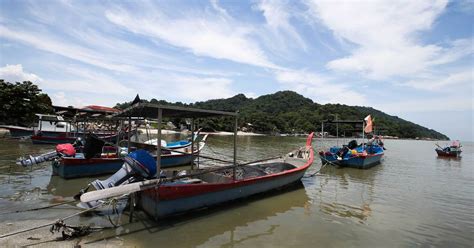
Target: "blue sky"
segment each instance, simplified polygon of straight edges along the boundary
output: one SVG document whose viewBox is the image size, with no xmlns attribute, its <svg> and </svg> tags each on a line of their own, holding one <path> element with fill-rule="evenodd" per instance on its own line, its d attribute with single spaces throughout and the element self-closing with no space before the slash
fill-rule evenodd
<svg viewBox="0 0 474 248">
<path fill-rule="evenodd" d="M 474 6 L 472 1 L 419 0 L 415 1 L 258 1 L 79 1 L 0 1 L 0 77 L 10 81 L 30 80 L 38 84 L 52 99 L 54 104 L 82 106 L 92 104 L 111 106 L 118 102 L 131 101 L 137 92 L 142 98 L 189 102 L 228 97 L 241 93 L 253 98 L 281 90 L 293 90 L 319 103 L 335 103 L 370 106 L 442 132 L 455 139 L 474 140 L 473 127 L 473 34 Z"/>
</svg>

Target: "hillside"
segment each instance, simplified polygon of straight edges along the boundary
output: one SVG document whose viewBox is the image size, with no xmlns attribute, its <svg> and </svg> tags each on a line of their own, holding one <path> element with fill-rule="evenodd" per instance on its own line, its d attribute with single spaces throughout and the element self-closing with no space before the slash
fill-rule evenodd
<svg viewBox="0 0 474 248">
<path fill-rule="evenodd" d="M 239 94 L 233 97 L 225 99 L 217 99 L 193 103 L 188 105 L 198 108 L 240 112 L 239 126 L 247 128 L 259 133 L 297 133 L 313 131 L 321 129 L 321 121 L 335 118 L 347 120 L 361 120 L 370 113 L 374 119 L 374 124 L 379 133 L 385 135 L 396 136 L 402 138 L 415 138 L 448 139 L 448 137 L 434 130 L 426 128 L 411 122 L 402 119 L 395 116 L 391 116 L 380 111 L 369 107 L 351 106 L 336 104 L 329 104 L 321 105 L 292 91 L 282 91 L 272 94 L 264 95 L 254 99 L 248 98 L 243 94 Z M 200 124 L 207 128 L 218 130 L 232 131 L 233 123 L 230 119 L 221 118 L 219 119 L 210 119 L 200 120 Z M 353 132 L 361 130 L 350 126 L 340 124 L 339 128 L 340 134 L 346 133 L 348 136 Z M 337 128 L 333 125 L 329 125 L 324 127 L 329 133 L 335 135 Z M 169 103 L 153 99 L 149 102 L 155 103 L 179 105 L 187 105 L 182 103 Z M 117 104 L 117 107 L 122 108 L 129 106 L 129 103 Z"/>
</svg>

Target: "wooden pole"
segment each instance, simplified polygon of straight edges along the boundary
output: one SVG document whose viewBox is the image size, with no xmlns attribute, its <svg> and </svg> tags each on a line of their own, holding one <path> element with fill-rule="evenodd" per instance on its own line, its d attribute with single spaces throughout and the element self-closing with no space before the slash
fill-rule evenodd
<svg viewBox="0 0 474 248">
<path fill-rule="evenodd" d="M 323 140 L 324 136 L 324 121 L 322 121 L 321 124 L 321 140 Z"/>
<path fill-rule="evenodd" d="M 191 121 L 191 154 L 193 154 L 194 150 L 194 118 L 192 118 Z M 195 169 L 194 168 L 194 160 L 192 160 L 191 163 L 191 170 Z"/>
<path fill-rule="evenodd" d="M 236 180 L 236 175 L 237 157 L 237 136 L 238 118 L 238 114 L 235 118 L 234 133 L 234 142 L 233 146 L 234 150 L 233 159 L 233 180 Z"/>
<path fill-rule="evenodd" d="M 129 116 L 128 119 L 128 123 L 129 127 L 127 137 L 128 144 L 127 147 L 129 153 L 130 151 L 130 142 L 131 140 L 130 137 L 131 139 L 130 135 L 131 131 L 130 133 L 132 127 L 131 124 L 131 116 Z"/>
<path fill-rule="evenodd" d="M 336 122 L 336 146 L 338 146 L 338 137 L 339 139 L 338 134 L 338 124 L 337 119 L 338 121 L 338 116 L 336 113 L 335 116 L 336 120 L 335 118 Z"/>
<path fill-rule="evenodd" d="M 117 133 L 116 143 L 116 147 L 117 157 L 120 157 L 120 152 L 119 143 L 121 135 L 121 130 L 123 127 L 123 120 L 120 120 L 119 123 Z M 128 151 L 127 152 L 128 154 Z"/>
<path fill-rule="evenodd" d="M 197 145 L 197 151 L 198 149 L 197 156 L 197 169 L 199 169 L 200 163 L 200 142 L 198 142 Z M 197 122 L 196 126 L 198 129 L 199 131 L 199 121 L 195 121 Z M 194 134 L 192 138 L 193 140 L 194 142 Z"/>
<path fill-rule="evenodd" d="M 362 125 L 363 123 L 362 128 L 362 143 L 364 143 L 364 135 L 365 123 L 366 122 L 362 121 Z M 364 145 L 363 148 L 365 147 Z"/>
<path fill-rule="evenodd" d="M 157 157 L 156 162 L 157 172 L 157 176 L 158 180 L 160 178 L 161 162 L 161 130 L 162 114 L 162 110 L 160 107 L 158 110 L 158 120 L 157 145 L 157 151 L 156 153 Z"/>
</svg>

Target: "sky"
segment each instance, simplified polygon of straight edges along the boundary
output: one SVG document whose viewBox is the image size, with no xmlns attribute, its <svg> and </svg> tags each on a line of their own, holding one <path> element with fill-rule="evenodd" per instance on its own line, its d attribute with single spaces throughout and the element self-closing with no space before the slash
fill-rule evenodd
<svg viewBox="0 0 474 248">
<path fill-rule="evenodd" d="M 372 107 L 444 133 L 453 139 L 474 141 L 473 40 L 474 1 L 421 0 L 391 1 L 260 0 L 238 1 L 229 0 L 191 1 L 48 1 L 20 1 L 0 0 L 0 78 L 10 82 L 30 80 L 51 97 L 54 105 L 84 106 L 92 104 L 112 106 L 119 102 L 131 101 L 138 92 L 142 99 L 156 98 L 171 101 L 191 102 L 230 97 L 241 92 L 252 98 L 282 90 L 293 90 L 318 103 L 336 103 Z"/>
</svg>

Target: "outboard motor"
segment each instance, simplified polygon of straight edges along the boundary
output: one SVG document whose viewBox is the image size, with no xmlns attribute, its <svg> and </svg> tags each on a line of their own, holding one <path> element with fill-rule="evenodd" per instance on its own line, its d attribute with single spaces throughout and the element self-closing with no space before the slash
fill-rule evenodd
<svg viewBox="0 0 474 248">
<path fill-rule="evenodd" d="M 67 143 L 65 144 L 58 144 L 55 151 L 53 151 L 36 156 L 29 155 L 29 157 L 28 158 L 22 157 L 19 158 L 16 163 L 17 165 L 21 165 L 25 167 L 27 166 L 31 166 L 42 163 L 46 161 L 51 161 L 59 157 L 65 156 L 67 157 L 71 157 L 75 156 L 76 152 L 75 147 L 71 144 Z"/>
<path fill-rule="evenodd" d="M 91 134 L 88 134 L 86 138 L 85 143 L 83 150 L 84 156 L 87 160 L 94 157 L 102 152 L 102 149 L 105 143 L 104 141 L 100 139 L 94 134 L 90 133 Z"/>
<path fill-rule="evenodd" d="M 353 149 L 357 147 L 358 145 L 356 140 L 352 140 L 348 143 L 347 147 L 350 149 Z"/>
<path fill-rule="evenodd" d="M 100 190 L 117 186 L 144 179 L 153 178 L 156 174 L 156 161 L 147 151 L 143 150 L 138 150 L 131 153 L 126 157 L 124 159 L 125 162 L 120 170 L 119 170 L 113 175 L 107 179 L 103 180 L 94 180 L 91 184 L 96 190 Z M 91 208 L 96 206 L 101 203 L 98 201 L 92 201 L 84 204 L 80 202 L 79 206 L 87 208 Z"/>
</svg>

